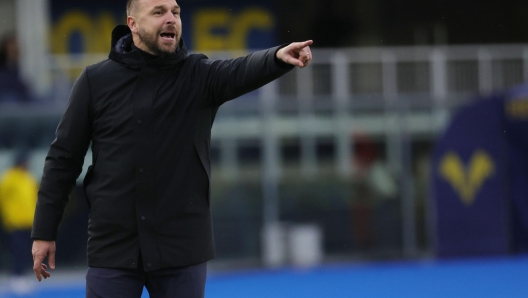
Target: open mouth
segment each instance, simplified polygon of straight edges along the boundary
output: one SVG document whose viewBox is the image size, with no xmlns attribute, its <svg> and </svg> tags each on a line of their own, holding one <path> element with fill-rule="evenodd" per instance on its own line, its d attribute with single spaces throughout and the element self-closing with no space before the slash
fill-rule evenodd
<svg viewBox="0 0 528 298">
<path fill-rule="evenodd" d="M 176 36 L 176 34 L 174 33 L 162 33 L 161 32 L 160 37 L 162 37 L 162 39 L 167 40 L 174 41 Z"/>
</svg>

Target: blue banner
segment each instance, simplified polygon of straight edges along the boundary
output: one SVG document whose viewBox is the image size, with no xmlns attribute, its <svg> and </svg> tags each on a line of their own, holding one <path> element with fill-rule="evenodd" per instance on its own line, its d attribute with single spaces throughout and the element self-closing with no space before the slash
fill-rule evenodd
<svg viewBox="0 0 528 298">
<path fill-rule="evenodd" d="M 200 0 L 196 1 L 177 1 L 182 8 L 182 14 L 183 38 L 191 51 L 209 51 L 250 50 L 266 48 L 276 45 L 276 22 L 273 8 L 270 3 L 254 0 L 241 1 L 229 0 L 219 2 L 211 0 Z M 88 1 L 72 0 L 51 0 L 51 6 L 52 24 L 51 37 L 52 52 L 60 54 L 75 53 L 79 54 L 88 53 L 108 53 L 110 46 L 110 38 L 112 29 L 119 24 L 126 24 L 125 0 L 92 0 Z"/>
<path fill-rule="evenodd" d="M 507 199 L 509 195 L 508 164 L 508 144 L 505 138 L 501 114 L 503 101 L 487 99 L 478 101 L 457 113 L 447 130 L 438 143 L 434 154 L 432 167 L 433 187 L 432 197 L 434 209 L 436 232 L 436 249 L 439 256 L 454 256 L 504 254 L 510 251 L 510 219 Z"/>
</svg>

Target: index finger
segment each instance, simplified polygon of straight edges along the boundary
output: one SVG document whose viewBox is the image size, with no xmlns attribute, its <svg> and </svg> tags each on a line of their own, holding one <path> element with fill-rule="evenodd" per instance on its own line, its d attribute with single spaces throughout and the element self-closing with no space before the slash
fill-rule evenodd
<svg viewBox="0 0 528 298">
<path fill-rule="evenodd" d="M 34 256 L 34 264 L 33 269 L 37 278 L 39 281 L 40 282 L 42 277 L 41 276 L 42 264 L 44 260 L 45 256 L 37 252 Z"/>
<path fill-rule="evenodd" d="M 292 44 L 293 47 L 297 49 L 301 49 L 311 45 L 313 44 L 313 40 L 307 40 L 309 41 L 299 42 Z"/>
</svg>

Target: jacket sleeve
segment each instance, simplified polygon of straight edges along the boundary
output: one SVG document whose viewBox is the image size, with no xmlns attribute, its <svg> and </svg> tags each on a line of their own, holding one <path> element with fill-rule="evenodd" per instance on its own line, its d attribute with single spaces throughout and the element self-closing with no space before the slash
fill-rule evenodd
<svg viewBox="0 0 528 298">
<path fill-rule="evenodd" d="M 205 82 L 205 89 L 207 93 L 207 97 L 213 101 L 212 103 L 218 106 L 225 102 L 257 89 L 278 78 L 295 67 L 280 61 L 276 57 L 276 51 L 287 45 L 283 45 L 265 50 L 255 52 L 247 56 L 228 60 L 203 60 L 207 71 L 207 76 Z"/>
<path fill-rule="evenodd" d="M 45 161 L 44 170 L 39 190 L 32 232 L 32 239 L 51 240 L 56 240 L 58 227 L 63 215 L 64 210 L 69 199 L 69 195 L 75 184 L 76 180 L 81 173 L 84 160 L 91 138 L 93 115 L 88 75 L 85 69 L 73 86 L 68 104 L 56 131 L 56 137 L 51 145 Z"/>
</svg>

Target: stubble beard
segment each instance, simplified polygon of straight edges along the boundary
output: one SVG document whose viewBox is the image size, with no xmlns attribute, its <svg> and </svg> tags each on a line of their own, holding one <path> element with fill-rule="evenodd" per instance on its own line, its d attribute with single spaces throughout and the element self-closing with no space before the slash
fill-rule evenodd
<svg viewBox="0 0 528 298">
<path fill-rule="evenodd" d="M 167 50 L 159 46 L 158 41 L 159 33 L 155 34 L 148 33 L 144 29 L 140 28 L 138 34 L 139 38 L 152 53 L 157 56 L 166 56 L 174 53 L 176 50 L 179 43 L 180 39 L 179 37 L 176 37 L 175 44 L 172 46 Z"/>
</svg>

